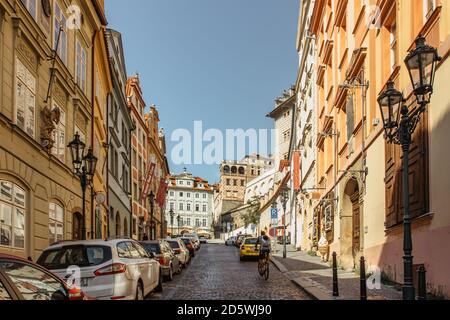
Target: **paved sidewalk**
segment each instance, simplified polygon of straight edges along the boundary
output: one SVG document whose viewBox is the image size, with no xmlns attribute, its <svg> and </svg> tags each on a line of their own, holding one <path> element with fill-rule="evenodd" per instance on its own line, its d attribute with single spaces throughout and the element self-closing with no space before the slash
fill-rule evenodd
<svg viewBox="0 0 450 320">
<path fill-rule="evenodd" d="M 273 255 L 272 260 L 273 264 L 295 284 L 299 287 L 307 292 L 313 298 L 319 300 L 360 300 L 360 280 L 359 276 L 353 272 L 338 271 L 338 277 L 340 296 L 336 298 L 332 296 L 332 269 L 329 263 L 324 263 L 320 257 L 313 257 L 304 252 L 297 251 L 292 247 L 288 245 L 288 250 L 287 259 L 283 259 L 283 254 L 282 247 L 278 246 L 276 251 Z M 401 289 L 386 285 L 382 285 L 380 290 L 368 290 L 368 300 L 401 300 L 402 296 Z"/>
</svg>

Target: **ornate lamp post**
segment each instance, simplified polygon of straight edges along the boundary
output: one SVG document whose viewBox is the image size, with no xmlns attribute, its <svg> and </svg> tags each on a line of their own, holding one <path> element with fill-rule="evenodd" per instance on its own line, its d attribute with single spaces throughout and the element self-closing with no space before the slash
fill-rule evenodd
<svg viewBox="0 0 450 320">
<path fill-rule="evenodd" d="M 436 49 L 425 44 L 425 37 L 418 37 L 416 40 L 416 49 L 408 54 L 405 60 L 411 79 L 414 91 L 419 107 L 409 111 L 402 93 L 395 89 L 393 82 L 389 82 L 385 91 L 379 96 L 378 101 L 381 110 L 386 137 L 388 143 L 402 145 L 403 157 L 403 194 L 404 216 L 403 220 L 404 230 L 404 273 L 403 296 L 403 300 L 415 300 L 415 289 L 413 283 L 413 259 L 412 252 L 413 248 L 412 239 L 409 194 L 409 151 L 412 141 L 412 136 L 420 120 L 420 116 L 425 112 L 427 107 L 430 102 L 433 91 L 436 63 L 441 60 Z"/>
<path fill-rule="evenodd" d="M 170 214 L 171 228 L 171 235 L 173 238 L 174 232 L 173 233 L 174 220 L 174 213 L 173 209 L 170 209 L 169 214 Z"/>
<path fill-rule="evenodd" d="M 284 188 L 281 195 L 281 201 L 283 208 L 284 213 L 283 230 L 283 258 L 286 259 L 287 257 L 287 246 L 286 229 L 287 231 L 286 222 L 286 217 L 287 203 L 289 199 L 289 193 L 287 188 Z"/>
<path fill-rule="evenodd" d="M 178 234 L 180 234 L 180 230 L 181 226 L 180 227 L 181 219 L 180 215 L 178 215 L 177 218 L 178 232 Z"/>
<path fill-rule="evenodd" d="M 72 158 L 73 169 L 73 173 L 79 177 L 81 185 L 82 191 L 82 200 L 83 204 L 82 213 L 83 218 L 82 223 L 82 240 L 86 240 L 86 190 L 88 185 L 90 185 L 93 180 L 98 159 L 94 156 L 92 148 L 89 148 L 87 154 L 84 154 L 85 148 L 85 144 L 81 141 L 80 136 L 77 131 L 73 141 L 69 143 L 68 147 Z"/>
<path fill-rule="evenodd" d="M 155 196 L 152 190 L 149 195 L 150 209 L 150 240 L 154 240 L 155 229 L 154 220 L 154 208 Z"/>
</svg>

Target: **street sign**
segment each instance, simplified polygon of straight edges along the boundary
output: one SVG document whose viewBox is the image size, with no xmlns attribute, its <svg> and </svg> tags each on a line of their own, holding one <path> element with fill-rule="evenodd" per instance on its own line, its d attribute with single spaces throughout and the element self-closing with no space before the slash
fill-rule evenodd
<svg viewBox="0 0 450 320">
<path fill-rule="evenodd" d="M 271 216 L 272 220 L 278 220 L 278 209 L 271 209 Z"/>
</svg>

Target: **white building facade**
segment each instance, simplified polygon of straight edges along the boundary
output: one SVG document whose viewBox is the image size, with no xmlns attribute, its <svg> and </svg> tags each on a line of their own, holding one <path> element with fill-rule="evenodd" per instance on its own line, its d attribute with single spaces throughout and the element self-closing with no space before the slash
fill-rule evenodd
<svg viewBox="0 0 450 320">
<path fill-rule="evenodd" d="M 195 233 L 209 237 L 213 236 L 214 205 L 213 203 L 214 189 L 207 181 L 193 176 L 189 173 L 185 172 L 183 174 L 170 176 L 170 181 L 166 206 L 166 220 L 168 223 L 167 233 L 172 234 Z"/>
</svg>

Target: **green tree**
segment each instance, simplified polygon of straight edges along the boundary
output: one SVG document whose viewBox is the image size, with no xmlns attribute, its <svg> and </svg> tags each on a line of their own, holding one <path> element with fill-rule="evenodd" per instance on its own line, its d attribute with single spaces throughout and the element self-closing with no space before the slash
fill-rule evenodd
<svg viewBox="0 0 450 320">
<path fill-rule="evenodd" d="M 242 217 L 242 219 L 244 222 L 246 228 L 250 225 L 258 225 L 260 221 L 261 214 L 260 214 L 259 210 L 261 206 L 261 202 L 259 197 L 254 197 L 247 202 L 248 207 Z"/>
</svg>

